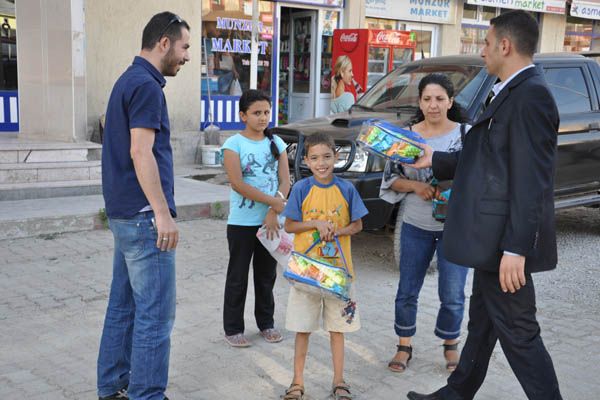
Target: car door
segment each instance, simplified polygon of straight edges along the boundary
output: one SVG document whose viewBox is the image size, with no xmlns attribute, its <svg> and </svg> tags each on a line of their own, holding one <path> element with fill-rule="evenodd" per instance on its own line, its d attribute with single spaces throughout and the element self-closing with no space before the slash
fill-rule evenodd
<svg viewBox="0 0 600 400">
<path fill-rule="evenodd" d="M 600 133 L 598 124 L 600 117 L 597 94 L 592 76 L 587 63 L 577 62 L 564 62 L 543 65 L 543 69 L 547 83 L 557 104 L 560 116 L 560 125 L 558 139 L 557 169 L 555 179 L 555 189 L 558 194 L 565 194 L 597 189 L 600 185 Z"/>
</svg>

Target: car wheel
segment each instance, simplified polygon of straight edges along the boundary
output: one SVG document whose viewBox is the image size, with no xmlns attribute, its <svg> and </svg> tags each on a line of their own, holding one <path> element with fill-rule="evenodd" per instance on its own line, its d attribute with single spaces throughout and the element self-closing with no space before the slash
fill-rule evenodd
<svg viewBox="0 0 600 400">
<path fill-rule="evenodd" d="M 395 265 L 399 266 L 401 251 L 400 245 L 401 235 L 401 227 L 403 222 L 404 204 L 403 200 L 399 205 L 396 219 L 395 223 L 393 243 L 394 257 Z M 437 254 L 434 254 L 432 260 L 428 269 L 427 273 L 434 273 L 437 269 Z"/>
</svg>

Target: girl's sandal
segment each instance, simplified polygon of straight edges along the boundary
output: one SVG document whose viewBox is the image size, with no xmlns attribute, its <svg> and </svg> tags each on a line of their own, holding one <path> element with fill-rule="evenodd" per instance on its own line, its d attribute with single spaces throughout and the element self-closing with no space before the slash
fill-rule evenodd
<svg viewBox="0 0 600 400">
<path fill-rule="evenodd" d="M 275 328 L 268 328 L 270 329 L 265 329 L 261 331 L 260 330 L 260 335 L 269 343 L 277 343 L 282 341 L 283 337 L 279 330 Z"/>
<path fill-rule="evenodd" d="M 281 398 L 283 400 L 303 400 L 304 398 L 304 386 L 299 384 L 296 384 L 292 383 L 285 393 Z"/>
<path fill-rule="evenodd" d="M 224 340 L 231 346 L 240 348 L 249 347 L 251 344 L 246 338 L 243 333 L 237 333 L 239 334 L 231 335 L 225 335 Z"/>
<path fill-rule="evenodd" d="M 398 361 L 393 360 L 388 363 L 388 369 L 393 372 L 400 373 L 404 372 L 408 367 L 409 362 L 412 358 L 412 346 L 397 345 L 397 352 L 406 352 L 409 356 L 406 362 Z"/>
<path fill-rule="evenodd" d="M 455 370 L 457 368 L 458 362 L 457 360 L 448 360 L 446 353 L 450 351 L 454 351 L 458 352 L 458 341 L 457 343 L 451 344 L 443 344 L 444 349 L 443 353 L 446 360 L 446 369 L 451 372 Z"/>
<path fill-rule="evenodd" d="M 334 385 L 332 389 L 332 393 L 331 398 L 335 400 L 350 400 L 354 399 L 350 391 L 350 387 L 344 382 L 342 382 L 342 383 Z"/>
</svg>

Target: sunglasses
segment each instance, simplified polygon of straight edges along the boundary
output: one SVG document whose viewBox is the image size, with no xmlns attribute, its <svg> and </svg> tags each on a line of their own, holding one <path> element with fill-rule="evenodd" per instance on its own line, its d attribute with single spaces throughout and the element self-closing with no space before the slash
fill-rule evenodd
<svg viewBox="0 0 600 400">
<path fill-rule="evenodd" d="M 160 41 L 165 34 L 169 28 L 169 27 L 175 23 L 181 24 L 183 21 L 179 16 L 175 15 L 170 19 L 170 20 L 163 30 L 161 32 L 158 39 Z"/>
</svg>

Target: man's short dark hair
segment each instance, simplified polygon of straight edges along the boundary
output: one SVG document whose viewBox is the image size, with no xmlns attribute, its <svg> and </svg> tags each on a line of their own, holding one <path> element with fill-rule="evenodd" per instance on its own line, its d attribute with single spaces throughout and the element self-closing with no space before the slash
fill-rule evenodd
<svg viewBox="0 0 600 400">
<path fill-rule="evenodd" d="M 156 44 L 163 37 L 168 37 L 171 42 L 172 43 L 181 38 L 181 27 L 190 30 L 188 23 L 177 15 L 171 12 L 166 11 L 161 13 L 154 15 L 147 24 L 143 30 L 142 43 L 142 49 L 148 50 L 152 50 Z"/>
<path fill-rule="evenodd" d="M 304 152 L 305 150 L 304 156 L 308 156 L 309 149 L 314 146 L 321 144 L 325 145 L 331 149 L 335 154 L 337 149 L 333 138 L 328 134 L 320 132 L 316 133 L 306 137 L 304 141 Z"/>
<path fill-rule="evenodd" d="M 503 38 L 509 38 L 514 45 L 519 54 L 532 57 L 535 53 L 539 37 L 539 30 L 537 22 L 530 14 L 522 10 L 516 10 L 504 13 L 491 19 L 490 23 L 495 28 L 496 38 L 499 42 Z"/>
</svg>

